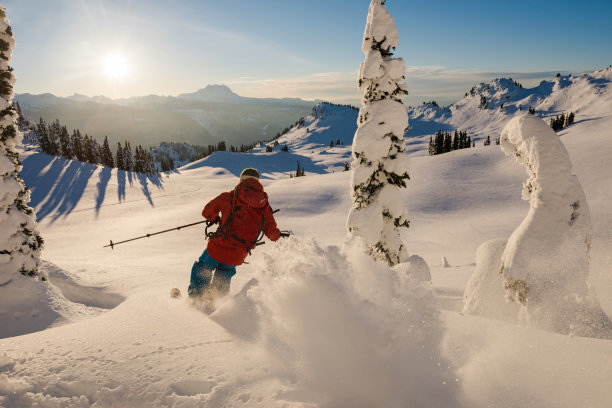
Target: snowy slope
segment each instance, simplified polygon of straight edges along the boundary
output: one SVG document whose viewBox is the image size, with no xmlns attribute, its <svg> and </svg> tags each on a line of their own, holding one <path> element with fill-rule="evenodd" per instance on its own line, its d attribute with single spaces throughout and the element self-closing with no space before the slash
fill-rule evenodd
<svg viewBox="0 0 612 408">
<path fill-rule="evenodd" d="M 319 103 L 313 108 L 313 112 L 304 118 L 292 127 L 284 134 L 273 141 L 259 145 L 247 153 L 241 153 L 237 156 L 228 152 L 215 152 L 211 156 L 185 166 L 181 170 L 198 168 L 203 166 L 224 168 L 236 175 L 240 174 L 245 165 L 257 168 L 263 173 L 269 173 L 264 177 L 282 178 L 296 172 L 298 160 L 307 173 L 314 173 L 318 174 L 344 171 L 344 164 L 351 161 L 351 145 L 353 136 L 357 127 L 356 123 L 358 112 L 355 108 L 348 106 L 342 106 L 326 103 Z M 272 152 L 266 152 L 266 146 L 272 147 Z M 284 146 L 289 151 L 281 151 Z"/>
<path fill-rule="evenodd" d="M 504 125 L 516 115 L 524 114 L 529 108 L 535 109 L 536 115 L 547 121 L 563 113 L 575 112 L 575 123 L 608 115 L 607 107 L 612 103 L 610 87 L 612 79 L 612 68 L 577 77 L 563 75 L 541 83 L 537 87 L 526 89 L 511 79 L 501 78 L 474 86 L 463 99 L 446 108 L 425 104 L 415 107 L 408 107 L 409 129 L 405 135 L 407 152 L 411 155 L 426 155 L 429 139 L 439 130 L 451 132 L 455 130 L 467 131 L 473 141 L 480 145 L 488 135 L 493 140 L 499 137 Z M 266 144 L 272 146 L 275 153 L 286 145 L 291 153 L 309 157 L 301 159 L 302 163 L 316 163 L 320 169 L 306 169 L 313 172 L 342 170 L 343 164 L 350 160 L 350 147 L 356 128 L 357 111 L 351 107 L 319 102 L 311 114 L 303 118 L 303 123 L 293 126 L 277 140 L 278 144 L 271 142 L 253 149 L 253 153 L 265 153 Z M 295 171 L 296 164 L 294 160 L 289 169 L 284 171 Z M 344 145 L 334 145 L 339 139 Z M 486 105 L 482 105 L 482 98 L 486 98 Z M 334 147 L 329 146 L 333 140 Z"/>
<path fill-rule="evenodd" d="M 573 111 L 576 116 L 575 122 L 597 118 L 607 114 L 612 100 L 610 85 L 612 78 L 612 67 L 577 77 L 571 76 L 562 76 L 546 81 L 542 81 L 539 86 L 529 89 L 522 88 L 510 79 L 497 79 L 488 84 L 482 83 L 473 87 L 462 100 L 446 108 L 441 108 L 428 104 L 408 109 L 411 127 L 406 136 L 410 139 L 408 150 L 414 152 L 419 150 L 426 155 L 429 138 L 439 130 L 452 131 L 456 129 L 468 132 L 472 139 L 480 142 L 488 136 L 493 140 L 499 136 L 504 126 L 514 115 L 523 113 L 531 107 L 536 110 L 536 115 L 549 122 L 552 117 Z"/>
<path fill-rule="evenodd" d="M 312 116 L 312 121 L 284 136 L 293 157 L 283 162 L 283 152 L 243 154 L 219 153 L 158 179 L 146 179 L 28 151 L 23 153 L 24 177 L 32 192 L 46 246 L 43 255 L 56 296 L 52 303 L 61 317 L 52 328 L 25 335 L 0 339 L 0 407 L 97 407 L 194 407 L 357 406 L 346 397 L 352 393 L 367 406 L 392 406 L 407 395 L 424 397 L 423 406 L 501 407 L 608 407 L 612 397 L 612 341 L 565 336 L 460 313 L 462 292 L 474 268 L 475 250 L 485 240 L 508 237 L 528 212 L 528 204 L 519 198 L 526 172 L 496 146 L 481 146 L 432 157 L 411 153 L 411 179 L 403 196 L 412 221 L 403 238 L 410 254 L 420 254 L 429 264 L 445 327 L 443 356 L 450 365 L 445 371 L 455 383 L 432 380 L 417 386 L 413 379 L 426 379 L 413 351 L 398 345 L 411 342 L 400 330 L 406 323 L 390 317 L 384 301 L 357 302 L 353 286 L 359 284 L 367 299 L 390 297 L 391 291 L 375 280 L 379 270 L 348 277 L 341 270 L 346 215 L 350 206 L 348 172 L 329 173 L 346 158 L 339 152 L 333 166 L 314 153 L 348 132 L 324 134 L 325 120 Z M 195 227 L 104 249 L 108 243 L 200 220 L 201 207 L 212 197 L 235 186 L 237 170 L 252 164 L 260 165 L 272 207 L 281 209 L 276 218 L 281 228 L 293 231 L 293 239 L 275 244 L 269 242 L 257 249 L 233 280 L 230 297 L 210 319 L 183 299 L 170 299 L 169 288 L 186 288 L 190 266 L 204 247 L 203 228 Z M 569 110 L 576 112 L 576 123 L 559 133 L 585 192 L 594 224 L 590 281 L 608 315 L 612 315 L 612 194 L 611 137 L 610 70 L 589 78 L 577 78 L 540 101 L 535 109 L 547 115 Z M 486 123 L 485 115 L 502 127 L 509 114 L 498 117 L 498 110 L 480 113 L 471 105 L 456 110 L 472 113 L 473 120 Z M 317 167 L 302 178 L 287 178 L 299 154 Z M 458 120 L 435 113 L 431 120 L 422 116 L 413 120 L 424 128 Z M 385 375 L 390 366 L 403 368 L 397 378 Z M 251 288 L 250 278 L 258 278 L 260 286 Z M 328 113 L 327 121 L 345 121 Z M 317 144 L 307 138 L 322 136 Z M 378 404 L 366 403 L 376 395 Z M 454 404 L 440 402 L 452 397 Z M 468 130 L 467 120 L 459 128 Z"/>
</svg>

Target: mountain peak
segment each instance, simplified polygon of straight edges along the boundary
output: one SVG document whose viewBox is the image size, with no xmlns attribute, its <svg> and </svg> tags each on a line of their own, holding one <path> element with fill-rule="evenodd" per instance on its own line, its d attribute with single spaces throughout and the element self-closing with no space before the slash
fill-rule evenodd
<svg viewBox="0 0 612 408">
<path fill-rule="evenodd" d="M 222 93 L 234 95 L 238 96 L 226 85 L 222 84 L 221 84 L 210 84 L 203 87 L 205 88 L 198 90 L 202 92 L 215 93 Z"/>
<path fill-rule="evenodd" d="M 220 84 L 210 84 L 199 90 L 195 92 L 191 93 L 182 94 L 178 96 L 179 98 L 203 101 L 232 102 L 240 101 L 242 98 L 231 90 L 228 86 Z"/>
</svg>

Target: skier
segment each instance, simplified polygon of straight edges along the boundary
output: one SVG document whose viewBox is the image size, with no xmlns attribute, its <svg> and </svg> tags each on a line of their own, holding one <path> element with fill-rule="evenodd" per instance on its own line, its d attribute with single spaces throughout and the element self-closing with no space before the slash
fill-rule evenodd
<svg viewBox="0 0 612 408">
<path fill-rule="evenodd" d="M 231 278 L 235 275 L 237 266 L 242 264 L 263 233 L 272 241 L 278 240 L 282 235 L 277 226 L 265 192 L 259 180 L 259 174 L 257 170 L 252 168 L 246 168 L 241 173 L 239 183 L 233 191 L 223 193 L 212 200 L 203 208 L 202 215 L 207 219 L 209 225 L 219 221 L 219 226 L 216 232 L 207 234 L 209 240 L 206 248 L 198 260 L 193 264 L 188 291 L 189 298 L 204 297 L 205 301 L 211 302 L 214 298 L 224 296 L 229 293 Z"/>
</svg>

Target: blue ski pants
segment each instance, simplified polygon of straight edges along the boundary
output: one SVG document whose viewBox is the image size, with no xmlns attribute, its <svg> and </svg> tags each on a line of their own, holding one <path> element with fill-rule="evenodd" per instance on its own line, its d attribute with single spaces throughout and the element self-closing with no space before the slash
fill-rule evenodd
<svg viewBox="0 0 612 408">
<path fill-rule="evenodd" d="M 199 258 L 193 265 L 191 272 L 190 283 L 188 290 L 189 297 L 200 296 L 209 291 L 215 296 L 224 296 L 229 294 L 231 278 L 236 274 L 236 270 L 235 266 L 226 265 L 215 260 L 208 254 L 207 250 L 205 250 Z"/>
</svg>

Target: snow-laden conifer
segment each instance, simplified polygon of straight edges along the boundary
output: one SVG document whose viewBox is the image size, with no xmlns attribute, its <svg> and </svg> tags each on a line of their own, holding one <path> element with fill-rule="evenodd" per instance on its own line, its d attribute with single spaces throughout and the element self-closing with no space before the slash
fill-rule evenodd
<svg viewBox="0 0 612 408">
<path fill-rule="evenodd" d="M 21 136 L 16 125 L 18 115 L 12 102 L 15 77 L 9 64 L 15 43 L 10 26 L 5 14 L 5 9 L 0 7 L 0 285 L 5 285 L 13 279 L 14 274 L 18 272 L 25 275 L 36 275 L 40 264 L 39 258 L 42 239 L 37 232 L 33 209 L 27 206 L 30 196 L 29 190 L 19 176 L 19 172 L 22 167 L 18 154 L 15 150 L 15 146 Z"/>
<path fill-rule="evenodd" d="M 496 316 L 508 316 L 514 307 L 504 305 L 503 297 L 494 298 L 490 294 L 502 292 L 495 287 L 504 287 L 508 299 L 515 301 L 520 305 L 519 317 L 540 328 L 562 333 L 596 337 L 612 337 L 612 324 L 601 308 L 597 298 L 588 285 L 591 237 L 590 213 L 584 192 L 576 176 L 572 174 L 572 168 L 568 152 L 555 132 L 540 119 L 531 114 L 512 119 L 501 133 L 501 148 L 508 155 L 514 156 L 518 162 L 525 165 L 529 177 L 523 187 L 523 198 L 531 203 L 529 213 L 503 246 L 504 241 L 491 241 L 479 248 L 478 267 L 466 290 L 466 312 Z"/>
<path fill-rule="evenodd" d="M 397 264 L 406 258 L 407 253 L 400 239 L 400 228 L 409 226 L 409 222 L 399 189 L 406 186 L 405 180 L 409 178 L 407 160 L 403 154 L 404 144 L 403 136 L 408 126 L 408 115 L 401 98 L 408 93 L 403 83 L 405 68 L 403 58 L 392 58 L 392 51 L 398 44 L 398 33 L 391 16 L 381 0 L 371 0 L 362 47 L 366 57 L 360 68 L 359 79 L 359 87 L 363 92 L 362 103 L 353 144 L 353 167 L 351 185 L 353 204 L 346 222 L 350 237 L 360 237 L 373 257 L 387 262 L 391 265 Z"/>
</svg>

